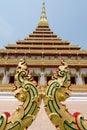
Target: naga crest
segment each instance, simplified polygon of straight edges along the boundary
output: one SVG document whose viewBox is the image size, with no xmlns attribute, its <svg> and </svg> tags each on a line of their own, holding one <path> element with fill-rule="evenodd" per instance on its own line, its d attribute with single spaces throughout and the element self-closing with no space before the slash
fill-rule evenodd
<svg viewBox="0 0 87 130">
<path fill-rule="evenodd" d="M 23 102 L 23 104 L 17 107 L 16 111 L 11 115 L 7 112 L 2 114 L 0 117 L 0 130 L 24 130 L 30 126 L 34 120 L 40 108 L 39 105 L 40 107 L 41 99 L 41 95 L 39 94 L 38 87 L 39 89 L 37 82 L 33 80 L 33 78 L 30 73 L 28 69 L 27 65 L 24 59 L 21 59 L 16 70 L 15 79 L 14 83 L 13 92 L 15 96 L 19 101 Z"/>
<path fill-rule="evenodd" d="M 68 110 L 65 105 L 64 105 L 60 102 L 67 100 L 65 99 L 69 98 L 71 82 L 70 81 L 70 71 L 67 64 L 64 60 L 61 60 L 61 64 L 60 65 L 54 74 L 51 79 L 48 83 L 48 87 L 47 85 L 44 98 L 45 109 L 47 113 L 48 116 L 57 129 L 58 130 L 87 130 L 87 122 L 82 115 L 78 112 L 77 112 L 72 115 L 72 114 L 68 112 Z"/>
</svg>

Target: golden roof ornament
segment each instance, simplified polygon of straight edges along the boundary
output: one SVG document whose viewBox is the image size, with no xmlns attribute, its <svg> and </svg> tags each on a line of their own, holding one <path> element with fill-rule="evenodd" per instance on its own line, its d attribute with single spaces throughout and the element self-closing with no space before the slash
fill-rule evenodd
<svg viewBox="0 0 87 130">
<path fill-rule="evenodd" d="M 39 23 L 38 22 L 38 26 L 49 26 L 48 23 L 46 15 L 45 6 L 45 1 L 43 0 L 42 3 L 42 11 Z"/>
</svg>

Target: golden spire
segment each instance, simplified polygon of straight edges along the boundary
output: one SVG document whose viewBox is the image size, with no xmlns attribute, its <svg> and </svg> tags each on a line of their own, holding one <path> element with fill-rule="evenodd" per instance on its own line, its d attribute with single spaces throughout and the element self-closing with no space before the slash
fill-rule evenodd
<svg viewBox="0 0 87 130">
<path fill-rule="evenodd" d="M 42 3 L 42 11 L 39 23 L 38 22 L 38 26 L 48 26 L 48 23 L 46 15 L 45 6 L 45 1 L 43 0 Z"/>
</svg>

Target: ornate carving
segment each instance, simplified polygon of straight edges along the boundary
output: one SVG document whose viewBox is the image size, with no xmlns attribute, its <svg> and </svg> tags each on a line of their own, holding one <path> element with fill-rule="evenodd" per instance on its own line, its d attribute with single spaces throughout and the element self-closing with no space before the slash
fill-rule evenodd
<svg viewBox="0 0 87 130">
<path fill-rule="evenodd" d="M 77 112 L 73 114 L 73 115 L 68 112 L 68 110 L 65 105 L 61 104 L 61 100 L 62 101 L 66 100 L 69 96 L 70 90 L 70 84 L 71 86 L 70 79 L 70 72 L 68 67 L 65 61 L 63 60 L 61 63 L 61 64 L 58 68 L 56 72 L 52 77 L 52 78 L 48 83 L 48 85 L 45 92 L 44 99 L 45 109 L 50 119 L 55 126 L 56 126 L 57 130 L 86 130 L 87 128 L 87 122 L 80 113 Z"/>
<path fill-rule="evenodd" d="M 7 112 L 3 113 L 0 117 L 0 130 L 23 130 L 31 125 L 37 114 L 39 110 L 39 106 L 41 102 L 41 100 L 40 91 L 39 93 L 37 86 L 36 88 L 36 83 L 32 78 L 32 77 L 29 72 L 25 60 L 22 59 L 18 65 L 17 69 L 16 70 L 14 86 L 14 91 L 13 91 L 16 98 L 22 102 L 23 102 L 23 105 L 17 107 L 16 111 L 10 116 L 11 115 Z"/>
<path fill-rule="evenodd" d="M 50 119 L 55 126 L 56 126 L 57 130 L 86 130 L 87 128 L 87 120 L 85 120 L 83 116 L 78 112 L 74 113 L 73 115 L 68 112 L 68 110 L 65 105 L 64 106 L 61 102 L 66 100 L 69 96 L 70 92 L 70 88 L 71 84 L 70 79 L 70 71 L 65 61 L 63 60 L 62 59 L 61 64 L 58 68 L 56 72 L 52 77 L 52 79 L 48 82 L 48 86 L 41 87 L 33 80 L 32 76 L 29 71 L 26 63 L 24 59 L 22 59 L 19 63 L 17 68 L 16 71 L 13 91 L 15 96 L 19 101 L 23 102 L 23 104 L 17 107 L 16 111 L 11 115 L 7 112 L 4 112 L 0 117 L 0 130 L 24 130 L 31 125 L 35 118 L 40 108 L 41 100 L 41 98 L 43 98 L 45 106 L 45 109 Z"/>
</svg>

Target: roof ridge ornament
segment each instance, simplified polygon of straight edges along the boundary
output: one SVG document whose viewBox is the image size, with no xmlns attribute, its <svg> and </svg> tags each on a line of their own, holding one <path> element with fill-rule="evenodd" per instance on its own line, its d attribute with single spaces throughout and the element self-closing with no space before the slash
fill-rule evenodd
<svg viewBox="0 0 87 130">
<path fill-rule="evenodd" d="M 39 23 L 38 22 L 38 26 L 48 26 L 48 23 L 46 15 L 45 6 L 45 2 L 46 1 L 42 0 L 42 11 Z"/>
</svg>

